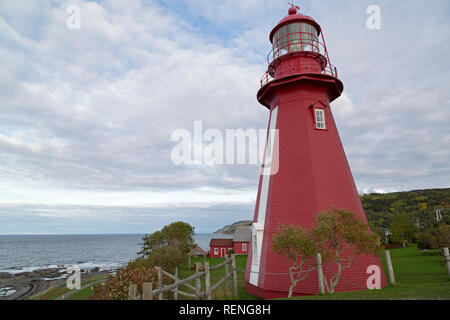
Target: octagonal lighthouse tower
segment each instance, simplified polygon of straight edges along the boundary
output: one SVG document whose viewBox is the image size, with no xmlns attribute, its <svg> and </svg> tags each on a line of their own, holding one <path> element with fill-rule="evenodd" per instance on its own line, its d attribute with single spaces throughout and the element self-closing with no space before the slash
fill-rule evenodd
<svg viewBox="0 0 450 320">
<path fill-rule="evenodd" d="M 278 230 L 280 224 L 297 225 L 307 228 L 314 226 L 316 214 L 331 208 L 344 209 L 354 212 L 367 224 L 367 221 L 339 136 L 329 104 L 343 93 L 343 83 L 338 79 L 337 69 L 331 64 L 320 25 L 312 18 L 297 12 L 298 7 L 291 6 L 286 17 L 282 19 L 270 33 L 270 38 L 273 48 L 268 56 L 268 70 L 263 77 L 257 96 L 258 101 L 270 111 L 269 129 L 278 129 L 278 139 L 274 139 L 273 133 L 268 135 L 265 159 L 261 173 L 245 277 L 247 292 L 265 298 L 286 297 L 290 286 L 289 267 L 293 264 L 284 257 L 274 252 L 272 248 L 272 237 Z M 378 257 L 359 256 L 353 263 L 351 268 L 344 270 L 340 281 L 335 291 L 351 291 L 367 289 L 368 267 L 374 265 L 380 268 L 381 286 L 386 286 L 386 279 Z M 294 295 L 319 294 L 317 271 L 296 285 Z M 267 155 L 271 150 L 279 154 L 269 164 Z M 331 271 L 335 271 L 331 265 L 324 270 L 329 280 Z"/>
</svg>

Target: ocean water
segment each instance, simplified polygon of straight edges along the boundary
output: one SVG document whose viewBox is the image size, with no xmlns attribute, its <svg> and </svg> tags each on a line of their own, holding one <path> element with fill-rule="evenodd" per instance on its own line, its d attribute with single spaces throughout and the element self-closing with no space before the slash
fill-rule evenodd
<svg viewBox="0 0 450 320">
<path fill-rule="evenodd" d="M 0 235 L 0 272 L 17 273 L 50 268 L 75 266 L 85 270 L 90 270 L 97 267 L 101 270 L 114 270 L 124 265 L 129 261 L 138 257 L 137 253 L 140 248 L 141 239 L 144 234 L 135 234 L 131 235 Z M 194 236 L 195 241 L 202 249 L 209 251 L 209 243 L 211 238 L 229 238 L 230 236 L 218 234 L 201 233 Z M 0 295 L 6 294 L 3 289 Z"/>
</svg>

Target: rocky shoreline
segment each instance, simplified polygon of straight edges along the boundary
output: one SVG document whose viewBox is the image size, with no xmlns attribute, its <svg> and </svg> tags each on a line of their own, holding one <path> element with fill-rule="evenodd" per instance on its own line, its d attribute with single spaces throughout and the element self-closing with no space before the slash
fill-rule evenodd
<svg viewBox="0 0 450 320">
<path fill-rule="evenodd" d="M 23 300 L 40 293 L 53 286 L 65 283 L 68 275 L 66 272 L 67 268 L 59 267 L 57 268 L 41 269 L 28 272 L 24 272 L 13 274 L 4 272 L 0 273 L 0 300 Z M 107 274 L 115 271 L 116 270 L 100 271 L 98 267 L 90 270 L 81 270 L 81 277 L 82 281 L 101 274 Z M 5 293 L 13 293 L 11 294 L 5 295 Z"/>
</svg>

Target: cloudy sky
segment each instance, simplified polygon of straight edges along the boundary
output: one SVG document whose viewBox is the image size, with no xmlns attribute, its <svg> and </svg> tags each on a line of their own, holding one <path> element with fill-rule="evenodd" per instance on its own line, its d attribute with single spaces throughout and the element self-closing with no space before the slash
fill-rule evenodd
<svg viewBox="0 0 450 320">
<path fill-rule="evenodd" d="M 149 233 L 173 221 L 184 220 L 195 226 L 197 232 L 210 232 L 237 220 L 252 219 L 260 168 L 256 165 L 175 165 L 171 160 L 172 132 L 180 127 L 193 131 L 194 121 L 203 121 L 203 129 L 266 129 L 269 114 L 256 100 L 259 80 L 267 67 L 266 56 L 270 49 L 268 33 L 287 13 L 287 1 L 237 0 L 167 0 L 151 1 L 125 0 L 85 1 L 1 0 L 0 6 L 0 234 L 43 233 Z M 443 0 L 359 1 L 304 1 L 299 3 L 304 13 L 315 18 L 322 27 L 333 64 L 337 66 L 345 88 L 345 94 L 331 105 L 359 192 L 385 192 L 450 186 L 450 2 Z M 366 26 L 368 5 L 378 5 L 381 10 L 381 30 L 369 30 Z M 80 10 L 80 29 L 68 28 L 67 21 L 72 15 L 66 9 L 75 4 Z"/>
</svg>

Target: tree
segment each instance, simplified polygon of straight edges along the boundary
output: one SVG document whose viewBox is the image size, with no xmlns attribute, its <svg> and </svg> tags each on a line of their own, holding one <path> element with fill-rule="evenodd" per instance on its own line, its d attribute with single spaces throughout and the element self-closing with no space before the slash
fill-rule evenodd
<svg viewBox="0 0 450 320">
<path fill-rule="evenodd" d="M 141 245 L 141 250 L 137 253 L 143 255 L 144 257 L 147 256 L 155 250 L 167 246 L 171 246 L 178 249 L 184 255 L 186 254 L 194 247 L 195 243 L 193 238 L 195 234 L 193 227 L 188 224 L 184 222 L 175 222 L 164 227 L 159 231 L 157 231 L 142 238 L 143 242 Z"/>
<path fill-rule="evenodd" d="M 442 249 L 445 247 L 450 247 L 450 225 L 442 224 L 432 229 L 428 230 L 420 235 L 417 244 L 419 249 L 435 249 L 441 255 L 443 255 Z"/>
<path fill-rule="evenodd" d="M 327 292 L 332 294 L 340 280 L 342 275 L 342 271 L 351 267 L 353 261 L 359 254 L 375 255 L 379 253 L 381 249 L 381 244 L 378 237 L 369 231 L 368 226 L 352 212 L 341 209 L 331 209 L 330 211 L 321 213 L 316 216 L 317 223 L 311 230 L 311 236 L 317 247 L 316 250 L 323 253 L 324 271 L 331 262 L 337 266 L 337 271 L 328 281 L 324 273 L 324 282 Z"/>
<path fill-rule="evenodd" d="M 450 207 L 449 203 L 450 195 L 450 188 L 440 189 L 417 190 L 413 191 L 384 194 L 375 194 L 365 195 L 361 197 L 361 201 L 372 230 L 376 232 L 378 230 L 374 226 L 380 227 L 383 229 L 390 227 L 392 216 L 397 213 L 405 213 L 413 223 L 419 226 L 421 233 L 436 227 L 436 219 L 435 208 L 443 209 L 442 214 L 444 224 L 450 224 Z"/>
<path fill-rule="evenodd" d="M 171 245 L 159 248 L 152 251 L 147 258 L 150 267 L 160 266 L 165 270 L 172 273 L 174 272 L 176 267 L 183 263 L 185 260 L 185 255 L 177 248 Z"/>
<path fill-rule="evenodd" d="M 417 232 L 417 227 L 408 217 L 405 213 L 395 213 L 392 218 L 391 227 L 390 225 L 391 236 L 392 242 L 398 244 L 402 243 L 403 247 L 406 248 L 405 242 L 408 240 L 412 240 L 415 236 Z"/>
<path fill-rule="evenodd" d="M 310 231 L 304 229 L 300 226 L 289 226 L 281 225 L 278 232 L 273 236 L 272 240 L 273 250 L 279 254 L 284 256 L 293 262 L 289 270 L 291 282 L 288 297 L 292 297 L 293 291 L 296 285 L 301 281 L 308 277 L 310 273 L 316 269 L 315 259 L 318 249 L 315 242 L 311 237 Z M 305 266 L 309 269 L 304 270 Z"/>
<path fill-rule="evenodd" d="M 446 247 L 450 247 L 450 225 L 447 225 L 443 224 L 439 226 L 438 226 L 435 233 L 436 237 L 436 241 L 435 248 L 437 249 L 441 249 L 441 250 Z"/>
<path fill-rule="evenodd" d="M 186 259 L 186 255 L 182 253 L 180 249 L 170 245 L 165 246 L 153 249 L 146 258 L 141 258 L 128 262 L 128 269 L 138 269 L 143 268 L 147 269 L 157 267 L 161 267 L 166 271 L 172 273 L 174 272 L 176 267 L 183 263 Z"/>
</svg>

